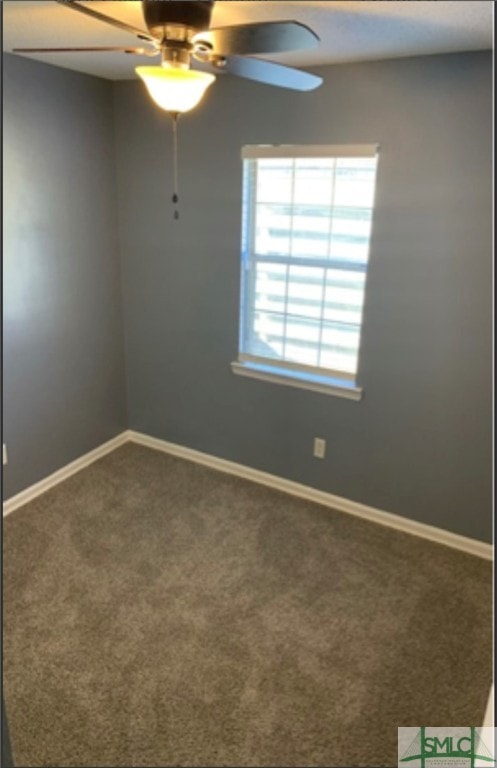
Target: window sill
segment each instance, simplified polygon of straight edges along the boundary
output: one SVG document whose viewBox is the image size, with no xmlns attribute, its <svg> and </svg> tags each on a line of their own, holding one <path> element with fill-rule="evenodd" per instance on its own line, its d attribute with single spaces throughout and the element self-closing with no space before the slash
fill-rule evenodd
<svg viewBox="0 0 497 768">
<path fill-rule="evenodd" d="M 234 374 L 269 382 L 317 392 L 328 395 L 335 396 L 357 401 L 362 399 L 363 390 L 350 381 L 312 374 L 284 370 L 274 366 L 251 363 L 232 362 L 231 367 Z"/>
</svg>

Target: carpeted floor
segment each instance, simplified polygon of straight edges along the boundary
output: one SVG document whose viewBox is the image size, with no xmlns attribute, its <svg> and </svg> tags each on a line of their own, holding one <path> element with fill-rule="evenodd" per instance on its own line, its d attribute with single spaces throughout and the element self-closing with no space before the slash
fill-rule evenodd
<svg viewBox="0 0 497 768">
<path fill-rule="evenodd" d="M 397 726 L 481 725 L 491 681 L 491 563 L 129 443 L 15 512 L 4 520 L 4 692 L 16 766 L 392 766 L 397 764 Z"/>
</svg>

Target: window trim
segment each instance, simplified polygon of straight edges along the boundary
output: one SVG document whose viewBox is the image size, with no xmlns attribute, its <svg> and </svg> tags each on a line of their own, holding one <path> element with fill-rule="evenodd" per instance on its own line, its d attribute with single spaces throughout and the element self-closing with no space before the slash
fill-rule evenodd
<svg viewBox="0 0 497 768">
<path fill-rule="evenodd" d="M 236 375 L 268 382 L 340 397 L 351 400 L 360 401 L 363 396 L 363 388 L 356 385 L 355 381 L 347 380 L 341 375 L 336 377 L 327 375 L 308 374 L 301 371 L 293 371 L 281 368 L 276 365 L 261 364 L 245 361 L 247 362 L 231 362 L 232 372 Z"/>
<path fill-rule="evenodd" d="M 318 145 L 247 145 L 242 148 L 242 160 L 252 159 L 279 158 L 322 158 L 326 157 L 343 158 L 376 157 L 380 150 L 379 142 L 378 143 L 364 144 Z"/>
<path fill-rule="evenodd" d="M 240 315 L 238 359 L 231 363 L 232 372 L 236 375 L 340 397 L 357 401 L 363 400 L 363 388 L 357 384 L 359 369 L 353 374 L 291 363 L 286 360 L 282 366 L 269 358 L 259 358 L 244 352 L 245 316 L 244 302 L 247 297 L 248 260 L 249 256 L 247 245 L 255 209 L 254 188 L 250 196 L 246 193 L 248 181 L 244 173 L 243 181 L 245 205 L 248 205 L 248 211 L 242 210 L 243 227 L 242 233 Z M 380 150 L 379 142 L 369 144 L 315 145 L 245 145 L 241 152 L 242 161 L 270 158 L 321 158 L 325 157 L 340 158 L 376 158 Z M 347 271 L 367 272 L 367 264 L 342 263 L 337 261 L 333 266 L 340 269 L 347 265 Z M 274 262 L 274 257 L 268 257 L 268 261 Z M 287 263 L 286 257 L 281 257 L 282 262 Z M 305 265 L 309 265 L 309 260 L 305 258 Z M 329 259 L 325 264 L 329 269 Z"/>
</svg>

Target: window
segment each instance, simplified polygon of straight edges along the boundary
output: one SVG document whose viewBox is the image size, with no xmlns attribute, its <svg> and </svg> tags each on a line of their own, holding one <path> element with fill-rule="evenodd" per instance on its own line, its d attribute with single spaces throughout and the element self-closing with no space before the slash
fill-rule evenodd
<svg viewBox="0 0 497 768">
<path fill-rule="evenodd" d="M 362 393 L 356 381 L 358 367 L 363 306 L 372 222 L 378 145 L 352 146 L 245 146 L 242 155 L 244 166 L 241 302 L 239 359 L 232 367 L 235 373 L 358 399 Z"/>
</svg>

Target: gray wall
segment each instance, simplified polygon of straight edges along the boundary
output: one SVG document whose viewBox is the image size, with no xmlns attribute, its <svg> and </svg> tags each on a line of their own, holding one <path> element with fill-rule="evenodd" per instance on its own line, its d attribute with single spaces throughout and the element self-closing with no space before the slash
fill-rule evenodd
<svg viewBox="0 0 497 768">
<path fill-rule="evenodd" d="M 9 497 L 118 434 L 127 426 L 120 272 L 118 249 L 112 85 L 107 82 L 9 55 L 4 56 L 3 94 L 4 164 L 4 338 L 4 412 L 3 437 L 8 446 L 9 462 L 4 469 L 4 498 Z"/>
<path fill-rule="evenodd" d="M 491 53 L 484 52 L 323 68 L 325 86 L 314 93 L 298 95 L 232 78 L 220 78 L 198 110 L 183 118 L 180 125 L 181 221 L 171 218 L 171 127 L 167 116 L 154 107 L 140 82 L 109 83 L 12 56 L 4 56 L 4 438 L 9 450 L 9 465 L 3 469 L 7 498 L 129 427 L 415 519 L 484 540 L 491 540 L 491 218 Z M 253 143 L 349 143 L 377 141 L 381 144 L 376 211 L 366 302 L 360 373 L 365 398 L 359 403 L 232 376 L 230 365 L 237 353 L 241 182 L 240 146 Z M 129 418 L 126 404 L 117 234 L 122 256 Z M 329 441 L 326 461 L 312 459 L 312 440 L 316 435 Z M 117 227 L 112 93 L 115 107 L 119 219 Z"/>
<path fill-rule="evenodd" d="M 491 540 L 491 53 L 486 51 L 324 68 L 325 86 L 310 94 L 296 94 L 230 78 L 219 79 L 200 108 L 180 121 L 181 221 L 173 222 L 171 204 L 171 127 L 166 115 L 155 108 L 139 82 L 117 83 L 115 89 L 121 253 L 123 262 L 129 425 L 133 429 L 279 475 L 410 518 L 484 540 Z M 379 142 L 381 146 L 373 240 L 365 310 L 360 380 L 366 394 L 360 403 L 233 376 L 229 366 L 237 354 L 242 145 L 261 143 L 350 143 Z M 326 461 L 311 458 L 314 435 L 328 439 Z"/>
</svg>

